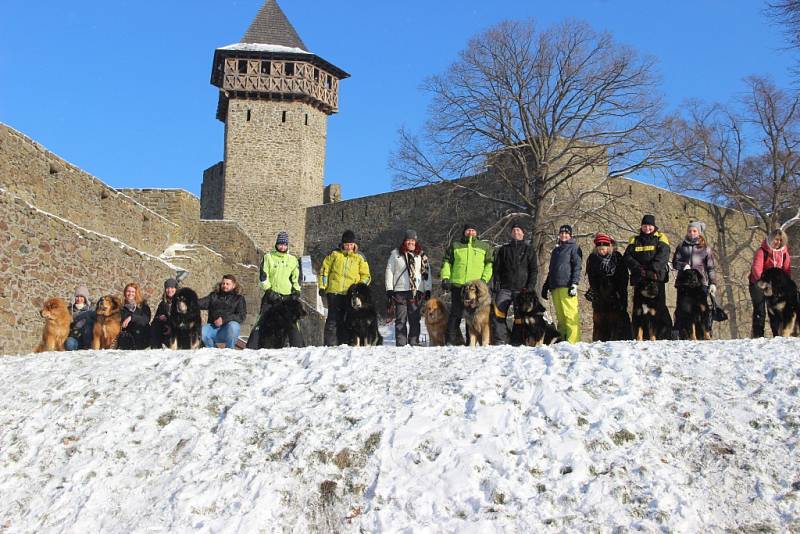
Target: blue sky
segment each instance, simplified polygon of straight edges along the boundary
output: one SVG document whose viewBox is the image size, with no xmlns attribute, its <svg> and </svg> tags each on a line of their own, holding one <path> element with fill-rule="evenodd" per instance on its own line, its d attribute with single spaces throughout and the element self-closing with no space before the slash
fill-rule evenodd
<svg viewBox="0 0 800 534">
<path fill-rule="evenodd" d="M 178 187 L 199 194 L 203 170 L 223 158 L 223 125 L 215 119 L 217 91 L 209 82 L 213 49 L 239 41 L 263 2 L 259 0 L 35 0 L 2 0 L 3 15 L 0 19 L 0 120 L 37 140 L 52 151 L 116 187 Z M 341 182 L 345 199 L 391 190 L 391 173 L 387 163 L 401 125 L 416 129 L 424 122 L 427 98 L 418 88 L 426 76 L 444 71 L 474 34 L 503 19 L 535 18 L 544 27 L 565 18 L 583 19 L 597 29 L 611 31 L 617 40 L 658 58 L 665 98 L 672 109 L 688 98 L 727 102 L 742 90 L 741 79 L 751 74 L 767 75 L 787 87 L 794 59 L 784 48 L 781 32 L 763 14 L 761 0 L 677 0 L 669 2 L 641 0 L 479 1 L 278 0 L 310 50 L 352 74 L 340 87 L 340 112 L 329 120 L 326 183 Z"/>
</svg>

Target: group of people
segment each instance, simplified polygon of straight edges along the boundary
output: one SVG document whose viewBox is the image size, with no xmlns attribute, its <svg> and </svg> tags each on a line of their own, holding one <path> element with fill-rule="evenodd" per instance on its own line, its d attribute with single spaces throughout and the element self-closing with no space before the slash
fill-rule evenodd
<svg viewBox="0 0 800 534">
<path fill-rule="evenodd" d="M 665 305 L 669 270 L 696 269 L 701 275 L 704 292 L 715 305 L 717 275 L 714 253 L 705 236 L 706 225 L 698 220 L 689 223 L 683 241 L 675 248 L 670 263 L 670 243 L 658 228 L 653 214 L 643 216 L 639 233 L 628 240 L 624 253 L 619 251 L 615 240 L 608 233 L 598 232 L 593 237 L 594 248 L 585 263 L 589 288 L 585 296 L 593 305 L 593 342 L 627 338 L 598 311 L 616 307 L 628 320 L 628 288 L 645 279 L 657 282 L 659 303 Z M 472 280 L 481 279 L 493 288 L 492 337 L 494 344 L 507 344 L 510 336 L 507 318 L 510 306 L 521 291 L 536 291 L 537 257 L 520 224 L 510 227 L 510 240 L 496 250 L 487 242 L 477 238 L 477 226 L 467 223 L 461 236 L 447 247 L 440 274 L 442 290 L 450 294 L 451 305 L 448 319 L 447 344 L 464 345 L 460 324 L 463 313 L 462 288 Z M 385 285 L 389 315 L 394 317 L 395 345 L 420 345 L 421 307 L 431 296 L 433 278 L 429 261 L 415 231 L 407 230 L 401 243 L 390 252 L 385 271 Z M 549 267 L 541 292 L 542 299 L 553 299 L 557 329 L 564 340 L 573 343 L 580 341 L 580 315 L 577 295 L 583 267 L 583 255 L 569 224 L 560 226 L 556 245 L 550 254 Z M 331 346 L 347 342 L 343 327 L 347 290 L 355 283 L 371 283 L 370 269 L 367 260 L 358 250 L 354 231 L 344 231 L 339 246 L 323 260 L 319 278 L 320 295 L 325 299 L 328 311 L 324 329 L 324 345 Z M 154 317 L 137 283 L 129 283 L 124 287 L 118 347 L 125 349 L 160 348 L 168 343 L 170 307 L 179 283 L 172 277 L 164 282 L 164 289 Z M 234 347 L 246 316 L 246 302 L 234 275 L 225 274 L 213 292 L 199 300 L 200 309 L 208 310 L 208 320 L 201 331 L 204 345 Z M 260 269 L 261 315 L 284 300 L 300 298 L 300 259 L 288 253 L 289 235 L 280 231 L 273 250 L 264 255 Z M 765 239 L 753 257 L 749 287 L 753 305 L 752 337 L 763 337 L 765 322 L 765 297 L 756 283 L 767 268 L 779 268 L 790 274 L 790 259 L 785 232 L 776 229 Z M 76 289 L 70 309 L 73 320 L 65 348 L 71 350 L 90 348 L 94 313 L 87 288 L 83 284 Z M 305 346 L 299 323 L 288 336 L 291 347 Z M 249 335 L 247 347 L 258 347 L 258 325 Z M 706 324 L 711 327 L 710 305 Z"/>
<path fill-rule="evenodd" d="M 138 283 L 131 282 L 124 287 L 120 316 L 121 330 L 117 340 L 118 348 L 126 350 L 139 350 L 166 346 L 171 335 L 169 318 L 171 306 L 179 284 L 175 278 L 169 278 L 164 283 L 164 289 L 154 317 Z M 214 290 L 207 296 L 198 300 L 200 309 L 208 310 L 208 321 L 202 330 L 202 339 L 205 347 L 215 347 L 218 343 L 230 348 L 234 347 L 239 336 L 240 328 L 246 317 L 246 305 L 245 298 L 234 275 L 226 274 Z M 70 308 L 72 319 L 70 327 L 70 334 L 65 343 L 65 350 L 91 349 L 93 327 L 96 317 L 86 286 L 82 285 L 76 289 Z"/>
</svg>

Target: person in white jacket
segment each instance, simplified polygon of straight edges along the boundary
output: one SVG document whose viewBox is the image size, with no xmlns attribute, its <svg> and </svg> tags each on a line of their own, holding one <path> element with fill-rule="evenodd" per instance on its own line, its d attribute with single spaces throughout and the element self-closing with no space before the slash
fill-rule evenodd
<svg viewBox="0 0 800 534">
<path fill-rule="evenodd" d="M 430 298 L 432 282 L 427 258 L 418 241 L 416 232 L 412 230 L 406 230 L 402 246 L 391 251 L 387 264 L 385 275 L 386 292 L 389 308 L 395 308 L 395 330 L 396 346 L 410 345 L 415 346 L 419 345 L 420 327 L 420 313 L 423 302 Z"/>
</svg>

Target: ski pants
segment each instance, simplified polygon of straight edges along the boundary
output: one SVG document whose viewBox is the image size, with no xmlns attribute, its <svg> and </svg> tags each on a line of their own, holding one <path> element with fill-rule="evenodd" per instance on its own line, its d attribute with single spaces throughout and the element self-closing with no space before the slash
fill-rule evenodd
<svg viewBox="0 0 800 534">
<path fill-rule="evenodd" d="M 557 317 L 557 329 L 563 338 L 570 343 L 576 343 L 580 341 L 580 319 L 577 296 L 571 296 L 568 294 L 569 288 L 555 288 L 551 290 L 551 294 Z"/>
</svg>

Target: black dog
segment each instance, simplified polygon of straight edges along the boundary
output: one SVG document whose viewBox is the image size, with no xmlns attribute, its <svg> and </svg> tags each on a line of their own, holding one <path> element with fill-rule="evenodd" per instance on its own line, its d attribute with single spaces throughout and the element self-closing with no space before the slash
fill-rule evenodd
<svg viewBox="0 0 800 534">
<path fill-rule="evenodd" d="M 771 268 L 764 271 L 761 278 L 757 283 L 766 298 L 766 307 L 773 336 L 782 336 L 786 337 L 797 334 L 798 294 L 797 284 L 780 268 Z"/>
<path fill-rule="evenodd" d="M 641 279 L 634 288 L 633 309 L 632 318 L 633 332 L 636 340 L 655 340 L 659 339 L 668 340 L 672 338 L 672 319 L 666 306 L 659 297 L 659 283 L 650 279 Z"/>
<path fill-rule="evenodd" d="M 606 276 L 598 276 L 591 290 L 592 296 L 591 300 L 593 313 L 593 341 L 607 341 L 628 340 L 632 339 L 631 321 L 627 309 L 627 290 L 615 287 L 613 278 Z M 628 282 L 623 279 L 624 284 Z"/>
<path fill-rule="evenodd" d="M 302 339 L 299 333 L 298 322 L 308 314 L 303 305 L 299 300 L 292 298 L 285 298 L 270 307 L 260 316 L 258 327 L 259 331 L 258 348 L 277 349 L 285 347 L 288 341 L 292 346 L 303 346 Z"/>
<path fill-rule="evenodd" d="M 378 330 L 378 321 L 376 309 L 373 304 L 369 287 L 363 283 L 358 283 L 351 286 L 347 292 L 344 322 L 348 337 L 348 344 L 355 346 L 369 346 L 382 345 L 383 340 Z"/>
<path fill-rule="evenodd" d="M 180 349 L 197 349 L 202 347 L 202 323 L 197 295 L 191 288 L 179 288 L 172 300 L 169 319 L 170 331 L 169 348 L 173 350 Z"/>
<path fill-rule="evenodd" d="M 515 297 L 513 305 L 514 313 L 514 324 L 512 330 L 510 342 L 514 346 L 524 345 L 529 346 L 538 346 L 544 344 L 551 344 L 562 340 L 559 333 L 553 325 L 545 320 L 546 309 L 541 303 L 535 291 L 527 291 L 523 290 Z"/>
<path fill-rule="evenodd" d="M 695 269 L 683 269 L 678 274 L 676 279 L 677 299 L 675 314 L 675 323 L 680 339 L 686 340 L 711 339 L 711 334 L 707 327 L 709 320 L 708 315 L 710 311 L 701 273 Z"/>
</svg>

